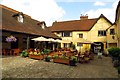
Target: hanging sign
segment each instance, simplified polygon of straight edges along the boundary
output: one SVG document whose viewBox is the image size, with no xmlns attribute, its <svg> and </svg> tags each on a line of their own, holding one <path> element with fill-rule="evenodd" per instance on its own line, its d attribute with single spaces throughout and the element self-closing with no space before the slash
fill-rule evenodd
<svg viewBox="0 0 120 80">
<path fill-rule="evenodd" d="M 16 42 L 18 40 L 13 36 L 12 35 L 6 38 L 7 43 L 8 42 Z"/>
</svg>

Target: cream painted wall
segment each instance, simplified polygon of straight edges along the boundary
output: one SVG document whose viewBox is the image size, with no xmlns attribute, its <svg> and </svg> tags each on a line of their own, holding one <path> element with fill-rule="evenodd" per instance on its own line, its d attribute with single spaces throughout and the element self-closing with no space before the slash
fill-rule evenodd
<svg viewBox="0 0 120 80">
<path fill-rule="evenodd" d="M 88 33 L 88 40 L 89 40 L 93 42 L 107 42 L 107 39 L 106 38 L 108 37 L 104 36 L 98 36 L 98 30 L 105 30 L 111 26 L 111 24 L 107 22 L 104 18 L 100 18 L 94 26 Z"/>
<path fill-rule="evenodd" d="M 88 44 L 83 44 L 83 46 L 79 47 L 81 46 L 77 46 L 77 42 L 80 42 L 78 41 L 79 39 L 79 34 L 83 34 L 83 39 L 87 39 L 88 35 L 88 31 L 73 31 L 72 35 L 73 33 L 73 35 L 72 39 L 74 44 L 75 44 L 76 48 L 79 52 L 84 52 L 85 50 L 89 50 L 90 49 L 90 45 Z"/>
<path fill-rule="evenodd" d="M 117 28 L 116 25 L 112 25 L 107 31 L 107 43 L 117 43 L 117 37 L 116 32 Z M 114 29 L 115 31 L 115 35 L 110 35 L 110 29 Z M 114 39 L 111 37 L 114 36 Z"/>
<path fill-rule="evenodd" d="M 63 39 L 67 39 L 72 40 L 73 44 L 75 44 L 77 50 L 80 51 L 84 52 L 85 50 L 89 50 L 90 48 L 90 44 L 83 44 L 83 46 L 82 47 L 78 46 L 77 45 L 77 41 L 75 40 L 78 40 L 79 36 L 80 35 L 77 35 L 82 33 L 83 34 L 83 38 L 89 41 L 94 42 L 103 42 L 104 44 L 104 48 L 106 48 L 107 37 L 105 36 L 100 36 L 99 38 L 98 34 L 98 30 L 105 30 L 111 26 L 111 24 L 107 22 L 104 18 L 100 18 L 90 31 L 73 31 L 72 33 L 72 37 L 60 37 Z M 61 32 L 60 34 L 58 34 L 55 32 L 53 33 L 59 36 L 61 36 Z M 61 47 L 63 47 L 63 44 L 61 44 Z"/>
</svg>

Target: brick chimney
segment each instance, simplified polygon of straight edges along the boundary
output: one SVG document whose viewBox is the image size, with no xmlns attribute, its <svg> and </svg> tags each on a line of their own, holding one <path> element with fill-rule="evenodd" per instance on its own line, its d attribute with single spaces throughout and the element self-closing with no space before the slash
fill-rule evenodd
<svg viewBox="0 0 120 80">
<path fill-rule="evenodd" d="M 84 20 L 88 19 L 88 15 L 86 14 L 87 15 L 82 15 L 81 13 L 80 20 Z"/>
</svg>

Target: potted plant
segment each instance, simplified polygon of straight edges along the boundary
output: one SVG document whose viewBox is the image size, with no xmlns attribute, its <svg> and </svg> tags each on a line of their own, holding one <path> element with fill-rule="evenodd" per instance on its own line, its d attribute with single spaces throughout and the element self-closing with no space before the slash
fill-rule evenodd
<svg viewBox="0 0 120 80">
<path fill-rule="evenodd" d="M 46 62 L 50 62 L 51 58 L 51 56 L 46 56 L 45 59 Z"/>
<path fill-rule="evenodd" d="M 21 52 L 21 56 L 24 57 L 28 57 L 28 54 L 26 50 L 24 50 Z"/>
<path fill-rule="evenodd" d="M 76 66 L 77 60 L 78 59 L 74 56 L 72 56 L 72 59 L 71 57 L 69 64 L 70 62 L 70 66 Z"/>
<path fill-rule="evenodd" d="M 30 52 L 29 55 L 29 57 L 33 59 L 42 60 L 44 58 L 43 55 L 42 56 L 40 52 L 33 51 L 35 52 Z"/>
</svg>

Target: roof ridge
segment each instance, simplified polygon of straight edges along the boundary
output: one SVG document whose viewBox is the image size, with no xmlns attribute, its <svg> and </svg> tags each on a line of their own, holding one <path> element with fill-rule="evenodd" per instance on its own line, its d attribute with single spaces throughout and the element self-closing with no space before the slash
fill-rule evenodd
<svg viewBox="0 0 120 80">
<path fill-rule="evenodd" d="M 8 7 L 2 4 L 0 4 L 0 7 L 6 9 L 15 13 L 19 13 L 20 12 L 16 10 Z M 24 14 L 25 16 L 30 17 L 32 17 L 26 14 Z"/>
<path fill-rule="evenodd" d="M 74 20 L 62 21 L 54 21 L 57 22 L 68 22 L 79 21 L 91 20 L 94 20 L 99 18 L 91 18 L 91 19 L 79 20 Z"/>
</svg>

